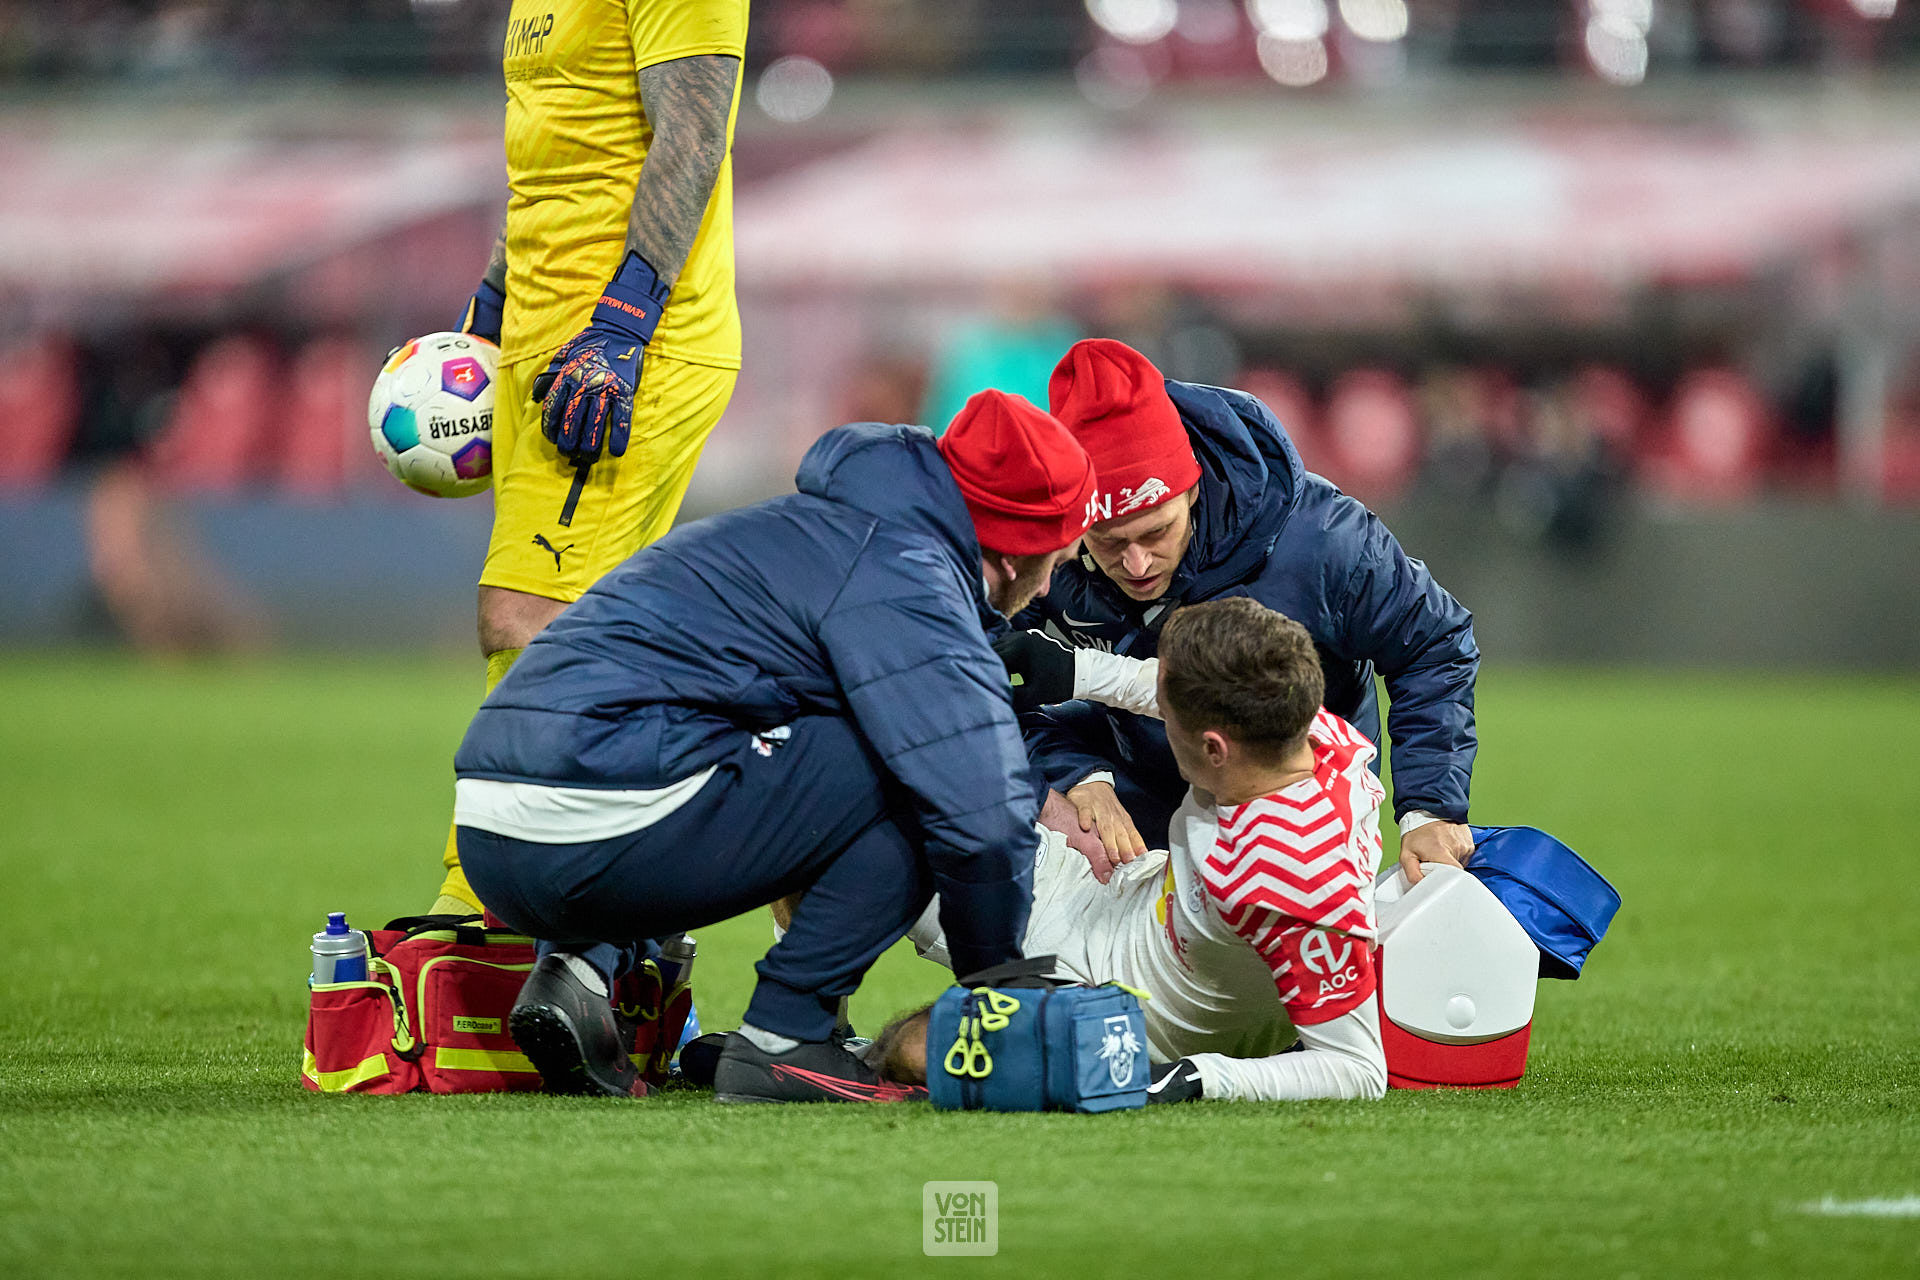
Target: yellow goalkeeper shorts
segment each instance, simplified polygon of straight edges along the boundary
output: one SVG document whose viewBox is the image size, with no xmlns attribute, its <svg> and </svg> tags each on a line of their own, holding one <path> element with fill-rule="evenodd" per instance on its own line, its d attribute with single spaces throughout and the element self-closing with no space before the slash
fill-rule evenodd
<svg viewBox="0 0 1920 1280">
<path fill-rule="evenodd" d="M 540 429 L 540 407 L 529 399 L 529 385 L 548 365 L 550 354 L 499 369 L 493 432 L 495 512 L 491 540 L 479 584 L 510 589 L 565 602 L 576 600 L 602 575 L 671 528 L 704 445 L 730 399 L 738 372 L 647 354 L 634 400 L 630 438 L 624 456 L 603 455 L 592 467 L 567 525 L 560 520 L 575 479 L 575 467 L 561 457 Z"/>
</svg>

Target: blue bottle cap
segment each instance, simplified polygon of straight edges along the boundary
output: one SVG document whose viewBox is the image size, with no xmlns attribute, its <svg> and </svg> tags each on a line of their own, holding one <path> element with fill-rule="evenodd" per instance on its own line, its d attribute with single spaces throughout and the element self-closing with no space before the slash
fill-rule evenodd
<svg viewBox="0 0 1920 1280">
<path fill-rule="evenodd" d="M 329 912 L 325 933 L 329 935 L 344 936 L 350 932 L 344 912 Z"/>
</svg>

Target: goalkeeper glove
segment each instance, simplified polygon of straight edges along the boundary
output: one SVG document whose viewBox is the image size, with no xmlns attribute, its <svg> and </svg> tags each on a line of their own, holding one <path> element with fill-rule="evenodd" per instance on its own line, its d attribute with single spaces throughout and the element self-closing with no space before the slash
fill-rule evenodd
<svg viewBox="0 0 1920 1280">
<path fill-rule="evenodd" d="M 1017 712 L 1028 712 L 1043 706 L 1073 699 L 1075 684 L 1075 652 L 1042 632 L 1013 630 L 996 639 L 993 644 L 1011 678 L 1013 703 Z"/>
<path fill-rule="evenodd" d="M 605 447 L 615 457 L 623 455 L 629 438 L 633 392 L 639 381 L 643 351 L 658 325 L 670 289 L 639 253 L 629 251 L 619 270 L 604 289 L 587 327 L 559 349 L 544 372 L 532 381 L 532 399 L 543 404 L 542 431 L 561 454 L 577 464 L 592 463 Z"/>
<path fill-rule="evenodd" d="M 1147 1104 L 1176 1103 L 1204 1099 L 1204 1086 L 1198 1067 L 1191 1059 L 1183 1058 L 1172 1063 L 1156 1065 L 1152 1069 L 1153 1075 L 1147 1091 Z"/>
<path fill-rule="evenodd" d="M 455 327 L 458 332 L 471 333 L 498 346 L 501 336 L 505 300 L 505 292 L 483 279 Z"/>
</svg>

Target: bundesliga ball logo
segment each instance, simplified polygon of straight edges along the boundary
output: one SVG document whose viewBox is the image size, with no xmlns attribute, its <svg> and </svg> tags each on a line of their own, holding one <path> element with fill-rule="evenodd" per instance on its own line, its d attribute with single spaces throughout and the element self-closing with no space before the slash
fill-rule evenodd
<svg viewBox="0 0 1920 1280">
<path fill-rule="evenodd" d="M 435 497 L 468 497 L 487 489 L 491 480 L 491 438 L 498 350 L 492 343 L 469 333 L 441 332 L 409 342 L 391 353 L 375 382 L 369 402 L 369 424 L 373 447 L 391 474 L 416 491 Z"/>
</svg>

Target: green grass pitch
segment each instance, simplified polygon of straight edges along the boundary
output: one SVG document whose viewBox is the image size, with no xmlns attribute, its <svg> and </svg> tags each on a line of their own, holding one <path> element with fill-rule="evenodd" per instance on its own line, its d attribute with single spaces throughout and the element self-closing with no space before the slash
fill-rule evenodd
<svg viewBox="0 0 1920 1280">
<path fill-rule="evenodd" d="M 955 1115 L 914 1107 L 719 1108 L 695 1094 L 630 1103 L 536 1097 L 313 1097 L 297 1086 L 307 939 L 330 907 L 375 924 L 430 902 L 450 798 L 449 760 L 479 683 L 458 661 L 294 661 L 222 668 L 8 655 L 0 675 L 0 1276 L 872 1276 L 901 1274 L 1223 1276 L 1920 1276 L 1920 1217 L 1822 1216 L 1807 1205 L 1920 1197 L 1920 922 L 1913 852 L 1920 843 L 1920 683 L 1911 680 L 1500 671 L 1483 679 L 1476 816 L 1546 826 L 1589 855 L 1624 892 L 1624 911 L 1581 982 L 1542 984 L 1529 1075 L 1514 1092 L 1391 1094 L 1382 1104 L 1200 1105 L 1098 1117 Z M 923 1181 L 997 1180 L 1000 1246 L 996 1258 L 924 1258 L 920 1249 Z M 769 926 L 752 917 L 702 932 L 698 990 L 709 1027 L 735 1025 Z M 940 986 L 925 963 L 895 951 L 875 970 L 855 1009 L 866 1028 Z"/>
</svg>

